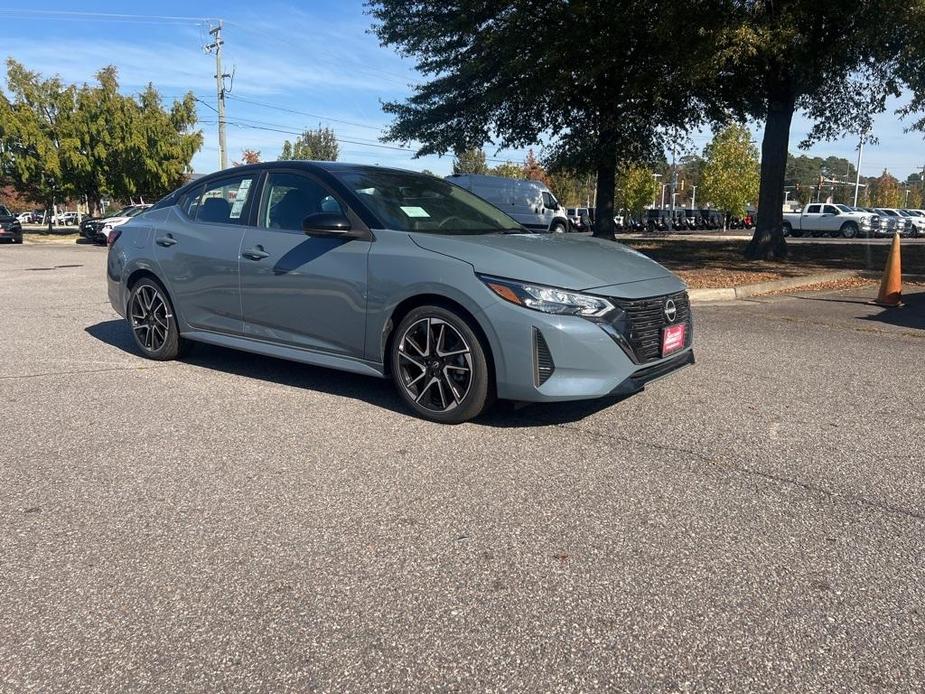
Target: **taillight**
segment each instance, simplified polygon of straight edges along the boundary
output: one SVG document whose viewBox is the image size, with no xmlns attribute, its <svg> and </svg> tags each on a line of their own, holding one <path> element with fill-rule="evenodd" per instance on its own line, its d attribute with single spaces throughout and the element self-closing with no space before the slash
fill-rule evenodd
<svg viewBox="0 0 925 694">
<path fill-rule="evenodd" d="M 114 244 L 121 234 L 121 230 L 117 228 L 112 228 L 107 239 L 107 246 L 110 247 L 114 245 Z"/>
</svg>

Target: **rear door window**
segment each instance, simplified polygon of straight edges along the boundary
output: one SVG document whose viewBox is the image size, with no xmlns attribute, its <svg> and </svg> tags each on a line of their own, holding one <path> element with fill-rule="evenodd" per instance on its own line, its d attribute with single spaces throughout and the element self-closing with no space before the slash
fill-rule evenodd
<svg viewBox="0 0 925 694">
<path fill-rule="evenodd" d="M 808 209 L 807 210 L 807 214 L 816 214 L 820 213 L 821 206 L 819 205 L 810 205 Z"/>
<path fill-rule="evenodd" d="M 251 199 L 256 177 L 253 173 L 245 176 L 230 177 L 211 183 L 205 184 L 186 199 L 184 210 L 188 216 L 200 223 L 238 225 L 247 223 Z"/>
</svg>

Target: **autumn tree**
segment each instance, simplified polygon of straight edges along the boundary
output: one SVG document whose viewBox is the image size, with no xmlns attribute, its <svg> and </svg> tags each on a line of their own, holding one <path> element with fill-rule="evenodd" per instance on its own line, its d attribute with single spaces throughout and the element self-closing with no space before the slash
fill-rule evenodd
<svg viewBox="0 0 925 694">
<path fill-rule="evenodd" d="M 535 155 L 533 149 L 529 149 L 525 158 L 523 165 L 523 178 L 540 182 L 548 186 L 549 184 L 549 178 L 546 169 Z"/>
<path fill-rule="evenodd" d="M 304 131 L 294 142 L 284 141 L 279 160 L 303 160 L 326 161 L 337 161 L 339 154 L 339 146 L 334 129 L 322 127 L 320 123 L 318 128 Z"/>
<path fill-rule="evenodd" d="M 868 195 L 871 206 L 885 208 L 898 208 L 903 206 L 903 192 L 900 187 L 898 179 L 892 175 L 885 169 L 880 176 L 871 180 L 869 184 Z"/>
<path fill-rule="evenodd" d="M 261 151 L 245 148 L 242 151 L 241 161 L 234 161 L 234 166 L 240 166 L 261 163 Z"/>
<path fill-rule="evenodd" d="M 711 113 L 714 90 L 703 87 L 714 74 L 705 68 L 726 0 L 593 0 L 589 2 L 517 2 L 461 0 L 442 4 L 423 0 L 369 0 L 374 31 L 382 43 L 415 60 L 418 72 L 424 77 L 407 101 L 386 103 L 383 110 L 395 117 L 385 139 L 418 144 L 417 154 L 442 154 L 492 144 L 502 147 L 527 147 L 551 136 L 557 169 L 596 174 L 596 235 L 613 238 L 615 175 L 619 161 L 643 160 L 662 148 L 665 135 L 671 129 L 685 130 Z M 683 26 L 685 41 L 665 40 Z"/>
<path fill-rule="evenodd" d="M 720 131 L 705 149 L 704 154 L 705 163 L 702 180 L 702 191 L 703 199 L 709 200 L 712 204 L 725 212 L 724 224 L 729 215 L 745 216 L 748 204 L 755 200 L 759 189 L 759 165 L 757 148 L 752 144 L 750 131 L 742 125 L 733 124 Z"/>
<path fill-rule="evenodd" d="M 485 152 L 480 148 L 471 147 L 456 151 L 455 158 L 453 164 L 453 174 L 458 175 L 469 174 L 484 175 L 489 173 Z"/>
</svg>

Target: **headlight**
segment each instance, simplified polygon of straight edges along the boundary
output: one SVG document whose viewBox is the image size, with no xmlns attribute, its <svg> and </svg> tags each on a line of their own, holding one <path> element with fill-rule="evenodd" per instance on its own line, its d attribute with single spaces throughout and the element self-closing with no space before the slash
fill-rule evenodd
<svg viewBox="0 0 925 694">
<path fill-rule="evenodd" d="M 480 275 L 479 278 L 498 296 L 512 303 L 545 313 L 561 315 L 574 315 L 589 318 L 598 318 L 615 310 L 615 306 L 603 298 L 555 288 Z"/>
</svg>

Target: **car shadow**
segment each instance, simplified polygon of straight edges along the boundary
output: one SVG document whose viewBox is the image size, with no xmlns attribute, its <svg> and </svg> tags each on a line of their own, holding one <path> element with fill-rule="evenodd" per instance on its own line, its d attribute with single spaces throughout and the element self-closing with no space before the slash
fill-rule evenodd
<svg viewBox="0 0 925 694">
<path fill-rule="evenodd" d="M 410 417 L 414 416 L 405 406 L 395 391 L 391 380 L 372 377 L 324 368 L 202 343 L 195 343 L 182 361 L 197 367 L 288 386 L 354 399 Z M 596 400 L 559 403 L 537 403 L 522 405 L 501 401 L 474 420 L 477 425 L 505 428 L 519 428 L 556 425 L 576 422 L 613 405 L 626 398 L 609 397 Z M 86 327 L 85 332 L 99 341 L 143 359 L 123 319 L 105 321 Z"/>
</svg>

